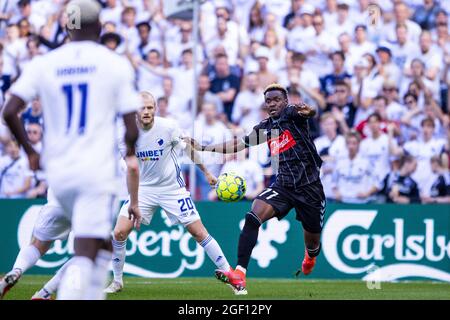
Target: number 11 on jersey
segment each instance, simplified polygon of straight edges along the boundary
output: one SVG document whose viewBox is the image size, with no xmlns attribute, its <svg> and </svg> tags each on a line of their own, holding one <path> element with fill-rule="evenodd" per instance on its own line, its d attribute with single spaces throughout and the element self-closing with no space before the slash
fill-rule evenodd
<svg viewBox="0 0 450 320">
<path fill-rule="evenodd" d="M 74 96 L 74 91 L 78 90 L 81 95 L 81 99 L 80 116 L 78 126 L 78 134 L 83 134 L 85 129 L 86 121 L 86 112 L 88 92 L 88 87 L 87 83 L 81 83 L 77 85 L 67 84 L 62 86 L 62 90 L 66 97 L 68 113 L 67 122 L 67 128 L 66 133 L 68 133 L 72 125 L 73 106 Z"/>
</svg>

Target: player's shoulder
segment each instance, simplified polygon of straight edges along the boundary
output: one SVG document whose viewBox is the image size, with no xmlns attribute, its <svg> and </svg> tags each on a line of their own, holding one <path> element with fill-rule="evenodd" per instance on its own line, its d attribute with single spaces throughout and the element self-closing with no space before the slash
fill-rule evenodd
<svg viewBox="0 0 450 320">
<path fill-rule="evenodd" d="M 164 127 L 170 126 L 172 127 L 177 125 L 175 120 L 167 118 L 164 118 L 159 116 L 155 116 L 154 118 L 155 123 L 157 123 L 162 126 L 166 126 Z"/>
<path fill-rule="evenodd" d="M 439 147 L 444 147 L 446 143 L 446 139 L 442 138 L 438 138 L 434 139 L 434 144 Z"/>
<path fill-rule="evenodd" d="M 25 70 L 29 69 L 33 69 L 42 67 L 45 64 L 51 61 L 53 61 L 52 60 L 51 56 L 49 59 L 49 54 L 51 53 L 49 53 L 42 55 L 38 55 L 36 56 L 27 63 L 26 64 L 24 68 Z"/>
<path fill-rule="evenodd" d="M 256 129 L 266 128 L 270 125 L 270 121 L 269 118 L 265 118 L 267 119 L 264 119 L 253 128 Z"/>
<path fill-rule="evenodd" d="M 360 147 L 364 147 L 369 146 L 372 144 L 373 144 L 373 139 L 370 137 L 365 137 L 365 138 L 361 140 L 360 145 Z"/>
<path fill-rule="evenodd" d="M 418 140 L 412 140 L 405 142 L 403 146 L 404 150 L 405 149 L 417 148 L 421 146 L 420 145 L 421 141 L 420 143 Z"/>
<path fill-rule="evenodd" d="M 321 135 L 313 140 L 314 143 L 318 149 L 320 149 L 325 148 L 328 144 L 329 146 L 329 142 L 326 136 L 325 135 Z"/>
<path fill-rule="evenodd" d="M 335 145 L 339 147 L 345 147 L 346 142 L 345 138 L 342 134 L 338 134 L 335 139 L 333 145 Z"/>
<path fill-rule="evenodd" d="M 367 169 L 371 167 L 370 162 L 368 158 L 361 155 L 358 155 L 356 159 L 356 162 L 362 167 L 366 168 Z"/>
<path fill-rule="evenodd" d="M 172 119 L 164 118 L 157 116 L 155 116 L 155 125 L 157 122 L 158 127 L 164 130 L 172 131 L 178 128 L 179 127 L 177 122 L 176 121 Z"/>
<path fill-rule="evenodd" d="M 125 69 L 132 70 L 132 66 L 129 60 L 125 57 L 99 44 L 98 49 L 99 53 L 101 53 L 104 58 L 106 63 L 111 63 L 113 66 L 112 70 L 113 69 L 117 70 L 119 72 L 123 72 Z"/>
</svg>

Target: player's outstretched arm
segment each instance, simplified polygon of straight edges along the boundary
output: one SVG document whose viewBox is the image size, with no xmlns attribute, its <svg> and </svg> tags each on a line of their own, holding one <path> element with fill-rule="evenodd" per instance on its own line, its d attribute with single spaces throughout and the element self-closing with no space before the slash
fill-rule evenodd
<svg viewBox="0 0 450 320">
<path fill-rule="evenodd" d="M 300 103 L 302 104 L 297 104 L 293 105 L 299 115 L 306 118 L 314 117 L 316 114 L 316 110 L 305 103 Z"/>
<path fill-rule="evenodd" d="M 194 150 L 199 151 L 215 152 L 216 153 L 229 154 L 236 153 L 245 149 L 247 146 L 242 139 L 235 138 L 231 140 L 222 143 L 210 145 L 205 146 L 200 144 L 194 139 L 187 137 L 182 139 L 189 145 L 191 145 Z"/>
<path fill-rule="evenodd" d="M 139 177 L 139 170 L 138 161 L 135 155 L 131 155 L 126 157 L 125 159 L 127 167 L 127 186 L 130 197 L 130 202 L 128 210 L 129 215 L 129 219 L 134 221 L 134 225 L 138 231 L 140 229 L 141 219 L 142 218 L 138 204 Z"/>
<path fill-rule="evenodd" d="M 195 151 L 191 145 L 191 144 L 187 143 L 186 147 L 186 151 L 188 156 L 195 165 L 202 171 L 206 178 L 209 184 L 213 187 L 215 186 L 217 182 L 217 178 L 212 174 L 211 174 L 201 160 L 200 156 L 197 151 Z"/>
<path fill-rule="evenodd" d="M 128 191 L 130 195 L 130 203 L 128 211 L 130 220 L 134 220 L 135 227 L 139 230 L 141 221 L 141 216 L 138 204 L 139 175 L 139 170 L 138 161 L 135 154 L 135 145 L 137 141 L 139 134 L 136 122 L 136 114 L 137 113 L 134 112 L 123 115 L 123 118 L 126 130 L 124 140 L 127 146 L 126 156 L 125 159 L 127 166 L 127 183 Z"/>
<path fill-rule="evenodd" d="M 28 157 L 30 165 L 30 169 L 34 171 L 39 169 L 39 155 L 34 149 L 28 141 L 26 133 L 22 123 L 18 115 L 24 109 L 26 104 L 22 99 L 17 96 L 13 94 L 5 106 L 3 113 L 3 117 L 7 125 L 14 136 L 17 140 L 19 144 L 23 147 Z"/>
</svg>

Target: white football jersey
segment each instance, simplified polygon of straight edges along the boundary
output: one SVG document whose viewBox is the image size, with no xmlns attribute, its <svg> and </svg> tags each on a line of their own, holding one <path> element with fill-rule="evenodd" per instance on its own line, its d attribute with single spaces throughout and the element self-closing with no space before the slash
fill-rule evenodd
<svg viewBox="0 0 450 320">
<path fill-rule="evenodd" d="M 335 170 L 336 162 L 339 159 L 347 156 L 348 152 L 346 146 L 345 138 L 341 135 L 337 135 L 334 140 L 330 140 L 326 135 L 322 135 L 314 140 L 315 145 L 319 155 L 327 155 L 333 158 L 328 161 L 324 161 L 321 168 L 321 179 L 326 197 L 329 198 L 334 198 L 333 185 L 332 178 L 332 172 Z"/>
<path fill-rule="evenodd" d="M 389 142 L 387 134 L 382 134 L 376 139 L 368 137 L 363 140 L 360 145 L 359 154 L 364 158 L 368 160 L 372 169 L 372 173 L 380 184 L 381 182 L 390 170 L 390 162 L 391 158 L 389 150 Z M 393 140 L 393 144 L 397 144 L 395 140 Z"/>
<path fill-rule="evenodd" d="M 43 163 L 48 173 L 49 184 L 59 187 L 86 187 L 100 191 L 114 192 L 116 187 L 117 157 L 115 122 L 116 114 L 124 114 L 136 111 L 140 105 L 140 99 L 134 85 L 135 75 L 129 62 L 105 47 L 90 41 L 82 41 L 69 43 L 42 56 L 34 58 L 26 67 L 22 75 L 12 88 L 10 92 L 28 102 L 36 96 L 40 97 L 42 103 L 45 125 L 44 140 Z"/>
<path fill-rule="evenodd" d="M 181 139 L 182 134 L 180 129 L 174 121 L 155 116 L 153 127 L 149 130 L 140 129 L 140 134 L 136 146 L 136 155 L 139 161 L 140 176 L 139 181 L 139 185 L 143 187 L 148 187 L 160 192 L 175 190 L 185 187 L 185 184 L 179 164 L 177 154 L 178 148 L 183 149 L 186 147 L 186 143 Z M 123 141 L 120 145 L 120 151 L 122 155 L 125 149 Z"/>
<path fill-rule="evenodd" d="M 411 176 L 412 178 L 418 185 L 420 192 L 427 194 L 431 186 L 429 179 L 433 174 L 431 168 L 431 158 L 436 155 L 440 155 L 444 148 L 445 144 L 445 139 L 437 139 L 433 138 L 427 142 L 420 140 L 409 141 L 405 143 L 404 150 L 409 154 L 416 158 L 417 162 L 417 167 L 415 171 Z"/>
<path fill-rule="evenodd" d="M 377 184 L 372 175 L 372 170 L 373 168 L 368 160 L 358 155 L 352 160 L 348 157 L 339 158 L 336 163 L 336 167 L 333 176 L 333 181 L 334 187 L 338 189 L 342 197 L 342 201 L 348 203 L 365 203 L 369 201 L 369 198 L 358 198 L 358 193 L 367 191 Z"/>
</svg>

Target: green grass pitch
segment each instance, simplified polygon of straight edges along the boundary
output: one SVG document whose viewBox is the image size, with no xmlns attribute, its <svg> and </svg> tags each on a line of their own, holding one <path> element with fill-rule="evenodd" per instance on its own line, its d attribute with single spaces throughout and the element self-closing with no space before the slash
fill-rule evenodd
<svg viewBox="0 0 450 320">
<path fill-rule="evenodd" d="M 190 300 L 197 299 L 201 300 L 222 299 L 250 300 L 275 299 L 300 300 L 331 299 L 369 299 L 374 300 L 383 299 L 443 299 L 450 300 L 450 283 L 430 282 L 415 282 L 381 283 L 381 289 L 368 289 L 366 283 L 362 281 L 346 281 L 312 280 L 302 278 L 294 279 L 271 279 L 251 278 L 247 279 L 248 296 L 234 296 L 230 288 L 226 285 L 213 278 L 188 278 L 166 279 L 148 279 L 132 277 L 125 277 L 125 289 L 120 293 L 108 295 L 108 299 L 121 300 L 144 300 L 151 299 Z M 6 295 L 5 300 L 19 299 L 27 300 L 51 277 L 45 276 L 24 275 L 15 287 Z"/>
</svg>

